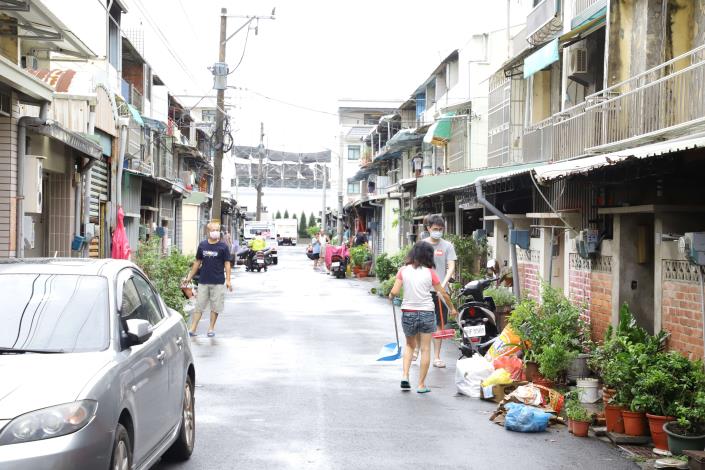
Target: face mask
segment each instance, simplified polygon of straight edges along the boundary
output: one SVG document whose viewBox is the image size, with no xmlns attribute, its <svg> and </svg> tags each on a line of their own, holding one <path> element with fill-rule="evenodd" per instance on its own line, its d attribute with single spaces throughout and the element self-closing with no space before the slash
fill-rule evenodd
<svg viewBox="0 0 705 470">
<path fill-rule="evenodd" d="M 220 238 L 220 232 L 218 231 L 210 231 L 209 234 L 210 238 L 214 240 Z"/>
<path fill-rule="evenodd" d="M 431 238 L 438 240 L 442 238 L 443 234 L 443 232 L 441 231 L 434 231 L 430 233 Z"/>
</svg>

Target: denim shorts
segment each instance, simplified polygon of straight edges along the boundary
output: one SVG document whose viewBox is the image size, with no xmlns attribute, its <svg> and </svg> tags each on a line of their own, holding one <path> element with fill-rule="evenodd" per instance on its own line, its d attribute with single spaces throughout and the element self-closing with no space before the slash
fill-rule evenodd
<svg viewBox="0 0 705 470">
<path fill-rule="evenodd" d="M 436 332 L 436 320 L 434 311 L 402 311 L 402 325 L 405 336 L 409 337 L 414 336 L 420 333 L 425 333 L 430 334 Z"/>
</svg>

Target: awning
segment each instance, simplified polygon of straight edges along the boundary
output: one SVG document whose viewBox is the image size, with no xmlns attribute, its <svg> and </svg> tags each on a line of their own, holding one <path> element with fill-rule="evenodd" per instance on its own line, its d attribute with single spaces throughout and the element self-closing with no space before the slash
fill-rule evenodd
<svg viewBox="0 0 705 470">
<path fill-rule="evenodd" d="M 42 101 L 51 102 L 53 98 L 53 89 L 50 85 L 39 79 L 27 73 L 11 61 L 0 55 L 0 81 L 31 98 Z"/>
<path fill-rule="evenodd" d="M 129 110 L 132 117 L 140 126 L 144 127 L 145 124 L 139 111 L 133 106 L 129 104 L 127 104 Z"/>
<path fill-rule="evenodd" d="M 607 4 L 607 0 L 598 0 L 578 14 L 571 20 L 571 29 L 573 30 L 593 21 L 593 20 L 606 17 Z"/>
<path fill-rule="evenodd" d="M 523 76 L 527 78 L 550 65 L 559 60 L 559 38 L 556 38 L 545 45 L 524 59 Z"/>
<path fill-rule="evenodd" d="M 641 159 L 692 149 L 705 147 L 705 134 L 700 134 L 686 138 L 671 140 L 606 154 L 547 164 L 535 169 L 535 174 L 538 181 L 545 182 L 562 178 L 573 175 L 585 174 L 600 168 L 616 165 L 629 160 Z"/>
<path fill-rule="evenodd" d="M 452 127 L 452 118 L 455 114 L 455 112 L 448 112 L 439 117 L 430 127 L 424 137 L 422 142 L 440 146 L 446 144 L 450 139 Z"/>
<path fill-rule="evenodd" d="M 168 126 L 163 122 L 156 119 L 148 118 L 150 117 L 140 116 L 145 126 L 157 130 L 161 132 L 165 132 Z"/>
<path fill-rule="evenodd" d="M 197 191 L 193 191 L 190 195 L 183 200 L 184 204 L 196 205 L 200 205 L 208 202 L 212 197 L 208 194 L 203 192 Z"/>
<path fill-rule="evenodd" d="M 18 29 L 17 34 L 22 41 L 23 47 L 28 49 L 46 50 L 87 59 L 96 57 L 95 53 L 85 44 L 39 0 L 21 0 L 12 2 L 0 2 L 0 12 L 17 20 Z"/>
<path fill-rule="evenodd" d="M 371 174 L 374 172 L 374 168 L 366 167 L 367 168 L 362 168 L 358 170 L 358 171 L 353 177 L 349 178 L 348 179 L 348 183 L 354 183 L 365 179 Z"/>
<path fill-rule="evenodd" d="M 67 130 L 53 120 L 51 124 L 33 127 L 28 127 L 31 131 L 57 140 L 80 152 L 93 159 L 101 159 L 103 154 L 103 150 L 101 146 L 98 142 L 99 136 L 91 136 L 97 140 L 94 141 L 87 137 L 77 133 Z"/>
<path fill-rule="evenodd" d="M 530 163 L 510 166 L 487 168 L 433 176 L 427 176 L 417 179 L 416 198 L 428 197 L 461 190 L 474 184 L 476 180 L 481 178 L 488 182 L 503 178 L 508 177 L 527 172 L 536 167 L 542 165 L 541 163 Z"/>
</svg>

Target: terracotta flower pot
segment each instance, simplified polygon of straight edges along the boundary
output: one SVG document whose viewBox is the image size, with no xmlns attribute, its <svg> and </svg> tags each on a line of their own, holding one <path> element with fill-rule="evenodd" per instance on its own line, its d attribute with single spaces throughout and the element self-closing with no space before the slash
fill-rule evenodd
<svg viewBox="0 0 705 470">
<path fill-rule="evenodd" d="M 647 413 L 646 416 L 648 419 L 649 427 L 654 445 L 655 448 L 665 450 L 669 450 L 667 436 L 663 429 L 665 423 L 675 420 L 675 418 L 668 416 L 653 415 Z"/>
<path fill-rule="evenodd" d="M 632 436 L 646 436 L 648 431 L 645 413 L 641 412 L 634 412 L 627 410 L 622 410 L 622 417 L 623 415 L 625 434 Z"/>
<path fill-rule="evenodd" d="M 368 276 L 368 271 L 362 269 L 356 273 L 356 276 L 359 278 L 364 278 Z"/>
<path fill-rule="evenodd" d="M 590 422 L 586 421 L 573 421 L 573 434 L 577 437 L 587 437 L 589 429 Z"/>
<path fill-rule="evenodd" d="M 532 382 L 537 385 L 538 385 L 551 389 L 555 387 L 555 382 L 546 378 L 540 374 L 536 374 L 533 376 L 533 380 Z"/>
<path fill-rule="evenodd" d="M 534 378 L 535 375 L 539 375 L 539 366 L 537 362 L 531 361 L 526 361 L 525 366 L 525 377 L 527 381 L 532 382 Z"/>
<path fill-rule="evenodd" d="M 609 403 L 611 399 L 615 396 L 616 392 L 616 390 L 605 387 L 603 387 L 603 401 L 605 404 Z"/>
<path fill-rule="evenodd" d="M 605 404 L 605 416 L 607 431 L 610 432 L 622 434 L 625 432 L 623 419 L 622 414 L 623 407 L 617 405 Z"/>
</svg>

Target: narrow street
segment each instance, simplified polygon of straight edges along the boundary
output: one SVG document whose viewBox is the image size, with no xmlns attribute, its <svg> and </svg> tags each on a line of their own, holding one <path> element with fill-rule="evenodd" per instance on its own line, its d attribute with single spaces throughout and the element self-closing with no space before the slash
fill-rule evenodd
<svg viewBox="0 0 705 470">
<path fill-rule="evenodd" d="M 234 274 L 234 293 L 227 298 L 226 313 L 219 320 L 216 338 L 205 338 L 206 319 L 202 320 L 198 337 L 192 340 L 197 370 L 197 443 L 191 460 L 181 465 L 158 464 L 157 469 L 258 469 L 263 468 L 358 469 L 397 468 L 401 465 L 420 468 L 625 469 L 638 468 L 611 447 L 595 439 L 573 439 L 562 425 L 540 434 L 511 433 L 487 420 L 495 404 L 456 395 L 454 379 L 455 348 L 449 347 L 444 351 L 448 369 L 432 369 L 430 376 L 431 394 L 402 393 L 399 389 L 400 361 L 385 363 L 374 362 L 381 345 L 394 339 L 390 305 L 381 298 L 367 294 L 373 280 L 340 280 L 312 271 L 301 246 L 280 249 L 280 264 L 263 273 L 247 273 L 241 268 Z"/>
</svg>

